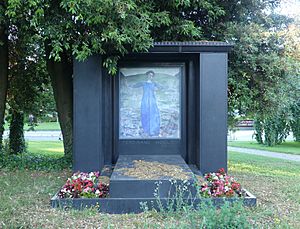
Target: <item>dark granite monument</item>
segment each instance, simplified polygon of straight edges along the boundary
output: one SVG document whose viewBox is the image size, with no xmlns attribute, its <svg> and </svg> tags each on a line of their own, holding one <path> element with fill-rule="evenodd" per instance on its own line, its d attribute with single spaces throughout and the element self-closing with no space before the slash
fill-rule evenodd
<svg viewBox="0 0 300 229">
<path fill-rule="evenodd" d="M 52 200 L 52 206 L 63 206 L 70 203 L 73 207 L 88 206 L 100 203 L 100 211 L 112 213 L 119 213 L 140 212 L 140 202 L 153 202 L 157 196 L 166 204 L 168 198 L 172 198 L 177 193 L 172 185 L 173 180 L 188 187 L 183 197 L 188 199 L 195 194 L 194 175 L 217 171 L 220 167 L 227 169 L 227 53 L 231 48 L 231 44 L 220 42 L 159 42 L 147 53 L 126 55 L 119 63 L 117 76 L 110 76 L 102 66 L 102 57 L 98 55 L 93 56 L 83 62 L 74 62 L 74 109 L 73 170 L 82 172 L 99 171 L 106 167 L 111 168 L 109 198 L 103 199 L 95 199 L 59 200 L 56 195 Z M 245 203 L 255 204 L 253 197 L 244 200 Z M 224 201 L 220 198 L 215 198 L 216 203 Z M 159 195 L 155 193 L 159 185 Z M 200 199 L 193 203 L 200 203 Z M 229 201 L 238 200 L 234 198 Z"/>
<path fill-rule="evenodd" d="M 147 53 L 126 55 L 120 62 L 117 76 L 110 76 L 102 66 L 102 59 L 100 55 L 93 56 L 83 62 L 74 62 L 74 134 L 73 171 L 88 171 L 101 170 L 104 165 L 115 165 L 121 155 L 170 155 L 180 155 L 187 165 L 193 165 L 203 173 L 214 171 L 223 167 L 227 170 L 227 53 L 232 48 L 230 44 L 222 42 L 157 42 Z"/>
</svg>

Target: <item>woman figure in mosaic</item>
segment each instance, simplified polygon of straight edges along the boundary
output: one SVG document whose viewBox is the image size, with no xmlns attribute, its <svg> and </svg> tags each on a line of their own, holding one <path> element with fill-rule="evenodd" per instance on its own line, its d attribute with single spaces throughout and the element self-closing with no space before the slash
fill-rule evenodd
<svg viewBox="0 0 300 229">
<path fill-rule="evenodd" d="M 147 73 L 146 71 L 147 81 L 137 83 L 132 86 L 134 88 L 143 87 L 143 95 L 141 103 L 141 121 L 143 130 L 146 135 L 151 137 L 154 136 L 159 136 L 160 130 L 160 113 L 157 104 L 155 94 L 155 90 L 162 88 L 158 84 L 153 81 L 153 78 L 155 75 L 154 71 L 148 71 Z"/>
</svg>

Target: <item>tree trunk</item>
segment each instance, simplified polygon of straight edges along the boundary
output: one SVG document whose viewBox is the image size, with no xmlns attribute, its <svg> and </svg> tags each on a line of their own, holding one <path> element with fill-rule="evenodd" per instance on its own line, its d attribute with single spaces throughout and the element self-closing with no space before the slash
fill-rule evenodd
<svg viewBox="0 0 300 229">
<path fill-rule="evenodd" d="M 0 25 L 0 42 L 2 45 L 0 44 L 0 151 L 2 147 L 3 132 L 4 130 L 4 120 L 5 108 L 7 92 L 8 78 L 8 38 L 7 31 L 4 25 Z"/>
<path fill-rule="evenodd" d="M 300 142 L 300 100 L 299 103 L 294 106 L 292 110 L 293 112 L 293 121 L 291 123 L 291 129 L 293 133 L 293 138 L 294 136 L 295 141 Z"/>
<path fill-rule="evenodd" d="M 73 73 L 73 65 L 71 60 L 65 51 L 61 55 L 61 61 L 56 63 L 53 59 L 49 59 L 49 56 L 51 48 L 46 41 L 46 47 L 47 69 L 50 75 L 52 85 L 57 108 L 60 125 L 62 131 L 65 155 L 68 159 L 72 159 L 72 146 L 73 134 L 72 130 L 73 116 L 73 81 L 72 77 Z"/>
<path fill-rule="evenodd" d="M 15 109 L 12 113 L 11 121 L 10 125 L 9 142 L 10 153 L 13 154 L 19 154 L 24 152 L 25 151 L 25 147 L 24 130 L 23 132 L 24 124 L 24 113 L 19 111 L 15 111 Z"/>
</svg>

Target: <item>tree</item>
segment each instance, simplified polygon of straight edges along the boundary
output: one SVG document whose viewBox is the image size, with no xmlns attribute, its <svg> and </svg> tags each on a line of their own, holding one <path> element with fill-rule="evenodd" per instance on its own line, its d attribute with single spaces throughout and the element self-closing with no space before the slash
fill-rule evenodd
<svg viewBox="0 0 300 229">
<path fill-rule="evenodd" d="M 29 30 L 33 30 L 39 35 L 43 37 L 45 47 L 47 66 L 51 79 L 62 131 L 64 139 L 65 154 L 69 157 L 72 151 L 71 145 L 72 139 L 72 59 L 74 55 L 78 60 L 82 60 L 95 53 L 99 53 L 105 56 L 104 65 L 112 75 L 116 73 L 117 60 L 122 56 L 129 52 L 133 52 L 145 51 L 152 45 L 153 41 L 151 34 L 154 28 L 159 28 L 165 26 L 173 31 L 192 39 L 200 34 L 198 29 L 189 21 L 170 13 L 169 9 L 173 9 L 179 11 L 183 7 L 188 7 L 191 1 L 168 1 L 166 4 L 159 1 L 149 1 L 131 0 L 121 1 L 115 0 L 111 1 L 99 0 L 92 1 L 68 0 L 46 0 L 44 1 L 32 0 L 25 2 L 18 0 L 9 1 L 6 13 L 12 21 L 18 21 L 23 12 L 31 12 L 26 17 L 26 25 Z"/>
<path fill-rule="evenodd" d="M 279 31 L 267 29 L 256 23 L 249 24 L 229 24 L 226 36 L 227 39 L 234 41 L 236 45 L 230 58 L 229 83 L 228 94 L 229 92 L 229 110 L 232 115 L 236 109 L 241 114 L 249 114 L 256 119 L 256 138 L 259 143 L 264 143 L 270 145 L 278 144 L 285 140 L 290 130 L 291 116 L 292 118 L 291 108 L 297 99 L 295 95 L 299 94 L 295 86 L 299 80 L 299 71 L 294 67 L 300 64 L 287 55 L 286 39 L 281 34 L 282 28 Z M 264 132 L 265 139 L 261 138 Z"/>
<path fill-rule="evenodd" d="M 77 0 L 32 0 L 24 2 L 20 0 L 13 0 L 9 2 L 7 13 L 11 18 L 18 18 L 21 7 L 23 11 L 30 12 L 27 16 L 28 27 L 43 39 L 44 46 L 38 46 L 46 52 L 47 69 L 50 75 L 64 139 L 65 156 L 71 157 L 72 147 L 72 66 L 73 56 L 78 60 L 84 60 L 89 56 L 97 53 L 103 55 L 104 60 L 102 64 L 107 68 L 111 75 L 115 75 L 118 59 L 130 52 L 146 52 L 152 45 L 154 40 L 192 40 L 196 39 L 219 40 L 230 40 L 238 43 L 237 50 L 242 51 L 242 56 L 238 56 L 238 52 L 231 56 L 231 66 L 229 84 L 230 111 L 238 107 L 240 112 L 244 113 L 253 112 L 256 108 L 255 102 L 257 98 L 266 98 L 266 94 L 258 90 L 271 81 L 275 86 L 281 70 L 273 64 L 272 58 L 280 64 L 280 45 L 274 36 L 262 37 L 254 37 L 257 32 L 265 34 L 269 29 L 278 29 L 286 23 L 286 19 L 274 14 L 267 15 L 265 10 L 277 6 L 278 0 L 271 1 L 249 0 L 245 1 L 191 0 L 150 1 L 132 0 L 89 0 L 85 1 Z M 238 32 L 245 32 L 253 43 L 249 45 L 246 36 L 240 38 Z M 255 54 L 264 64 L 255 63 Z M 242 57 L 246 58 L 249 63 L 244 66 Z M 269 79 L 271 74 L 275 74 L 277 79 Z M 275 21 L 280 21 L 279 28 L 275 26 Z M 251 35 L 247 30 L 242 30 L 243 26 L 250 29 Z M 268 64 L 272 65 L 275 69 L 267 68 Z M 274 49 L 270 44 L 275 44 Z M 237 61 L 232 60 L 237 57 Z"/>
<path fill-rule="evenodd" d="M 7 100 L 10 108 L 9 110 L 11 114 L 9 140 L 10 153 L 15 154 L 24 152 L 25 148 L 25 143 L 23 130 L 24 124 L 24 114 L 34 110 L 35 103 L 34 102 L 38 95 L 43 89 L 43 84 L 47 83 L 46 66 L 43 58 L 44 52 L 40 47 L 43 44 L 41 38 L 34 28 L 30 26 L 31 18 L 31 12 L 28 10 L 29 8 L 28 2 L 20 2 L 16 11 L 10 11 L 12 1 L 8 5 L 8 9 L 6 12 L 9 18 L 9 38 L 8 42 L 9 50 L 9 73 L 8 75 L 9 83 Z"/>
<path fill-rule="evenodd" d="M 33 109 L 28 112 L 27 115 L 29 116 L 30 114 L 34 115 L 34 122 L 42 122 L 57 121 L 57 112 L 52 85 L 51 86 L 50 78 L 47 73 L 47 75 L 46 79 L 50 82 L 45 82 L 43 83 L 40 91 L 37 95 L 34 102 L 35 102 Z"/>
<path fill-rule="evenodd" d="M 293 131 L 293 135 L 296 141 L 300 142 L 300 100 L 298 100 L 298 102 L 293 105 L 291 109 L 292 109 L 293 118 L 291 122 L 291 130 Z"/>
<path fill-rule="evenodd" d="M 47 65 L 52 83 L 62 131 L 64 140 L 65 155 L 71 157 L 72 147 L 72 118 L 73 114 L 72 101 L 72 54 L 79 60 L 83 60 L 93 54 L 99 53 L 106 57 L 103 64 L 109 71 L 112 75 L 116 73 L 117 62 L 120 57 L 130 52 L 138 52 L 145 51 L 152 46 L 153 40 L 151 33 L 154 29 L 163 26 L 172 28 L 172 32 L 177 32 L 191 39 L 195 38 L 199 36 L 199 30 L 190 21 L 178 18 L 180 17 L 173 18 L 168 9 L 175 9 L 179 11 L 181 7 L 187 6 L 190 1 L 169 1 L 165 5 L 157 1 L 140 1 L 136 0 L 116 1 L 105 1 L 101 0 L 91 1 L 50 1 L 46 4 L 37 7 L 36 12 L 38 22 L 37 26 L 42 29 L 45 43 Z"/>
<path fill-rule="evenodd" d="M 293 46 L 285 44 L 286 37 L 279 33 L 285 31 L 289 26 L 293 20 L 282 15 L 275 14 L 272 10 L 279 5 L 280 1 L 240 1 L 214 1 L 209 3 L 217 11 L 213 11 L 208 7 L 195 7 L 185 12 L 185 18 L 192 20 L 198 25 L 202 27 L 202 31 L 203 37 L 209 40 L 225 40 L 234 43 L 234 47 L 233 51 L 230 55 L 228 91 L 229 101 L 229 123 L 233 126 L 236 122 L 236 111 L 243 116 L 256 117 L 257 121 L 257 138 L 263 143 L 262 132 L 258 133 L 260 129 L 265 132 L 266 140 L 269 144 L 274 144 L 279 143 L 284 140 L 294 119 L 294 128 L 297 124 L 297 118 L 292 116 L 290 107 L 297 100 L 291 95 L 298 95 L 298 90 L 292 85 L 297 85 L 295 78 L 300 77 L 296 69 L 297 61 L 291 59 L 291 55 L 288 57 L 285 53 L 298 49 L 295 41 Z M 212 14 L 218 12 L 215 17 L 208 19 L 207 16 Z M 295 57 L 298 52 L 296 51 L 292 53 Z M 294 29 L 292 34 L 297 34 Z M 293 109 L 296 115 L 297 109 Z"/>
<path fill-rule="evenodd" d="M 8 30 L 5 16 L 4 15 L 5 9 L 6 11 L 6 6 L 7 2 L 5 1 L 1 1 L 0 6 L 0 83 L 0 135 L 0 149 L 1 151 L 2 143 L 2 139 L 4 128 L 4 120 L 5 108 L 7 91 L 8 79 Z"/>
<path fill-rule="evenodd" d="M 261 91 L 259 87 L 268 86 L 269 81 L 268 77 L 272 78 L 270 74 L 273 74 L 272 70 L 258 73 L 258 68 L 263 68 L 270 63 L 275 66 L 274 71 L 277 69 L 276 65 L 278 57 L 273 60 L 274 56 L 280 55 L 280 39 L 273 36 L 265 36 L 272 30 L 278 30 L 286 27 L 292 21 L 283 16 L 272 13 L 272 10 L 278 6 L 281 1 L 243 1 L 235 0 L 233 1 L 202 1 L 198 4 L 192 3 L 190 7 L 186 8 L 182 14 L 184 18 L 192 21 L 201 28 L 202 39 L 213 40 L 220 40 L 232 42 L 234 45 L 233 51 L 229 56 L 230 61 L 229 68 L 229 86 L 228 91 L 229 103 L 228 116 L 230 125 L 234 126 L 237 121 L 235 115 L 237 110 L 242 115 L 253 115 L 257 110 L 255 103 L 258 99 L 256 93 Z M 271 53 L 267 50 L 270 45 Z M 261 61 L 264 66 L 259 66 Z M 271 44 L 276 45 L 271 48 Z M 265 96 L 262 92 L 261 97 Z M 262 36 L 258 35 L 262 32 Z"/>
<path fill-rule="evenodd" d="M 290 58 L 293 64 L 292 66 L 293 70 L 293 81 L 294 89 L 295 93 L 290 94 L 294 97 L 294 103 L 291 104 L 291 120 L 290 124 L 293 135 L 296 141 L 300 141 L 300 72 L 299 74 L 300 68 L 300 20 L 298 17 L 295 22 L 289 25 L 285 30 L 281 31 L 281 35 L 284 37 L 285 43 L 285 55 Z"/>
</svg>

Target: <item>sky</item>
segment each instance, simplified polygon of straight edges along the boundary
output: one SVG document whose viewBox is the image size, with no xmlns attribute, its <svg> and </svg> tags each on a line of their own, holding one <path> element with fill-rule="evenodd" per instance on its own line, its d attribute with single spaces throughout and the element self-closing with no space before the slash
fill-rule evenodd
<svg viewBox="0 0 300 229">
<path fill-rule="evenodd" d="M 292 17 L 300 17 L 300 0 L 282 0 L 281 6 L 278 10 L 278 13 Z"/>
</svg>

